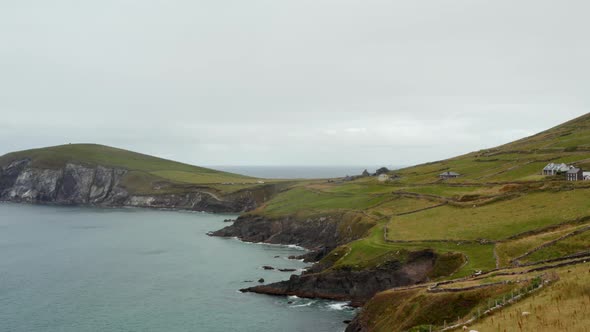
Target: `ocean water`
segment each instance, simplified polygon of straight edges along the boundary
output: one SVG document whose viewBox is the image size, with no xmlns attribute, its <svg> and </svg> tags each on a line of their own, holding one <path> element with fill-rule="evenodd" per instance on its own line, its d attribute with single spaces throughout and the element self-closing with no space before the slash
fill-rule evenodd
<svg viewBox="0 0 590 332">
<path fill-rule="evenodd" d="M 0 331 L 77 331 L 269 331 L 341 331 L 346 328 L 342 321 L 353 318 L 355 312 L 336 302 L 239 293 L 238 289 L 253 285 L 262 277 L 268 282 L 288 279 L 289 273 L 262 270 L 261 266 L 269 265 L 279 268 L 306 268 L 305 264 L 285 257 L 303 253 L 299 248 L 244 243 L 237 240 L 209 237 L 205 233 L 226 226 L 223 220 L 232 216 L 197 213 L 130 209 L 101 209 L 23 205 L 0 203 Z"/>
<path fill-rule="evenodd" d="M 377 169 L 384 166 L 392 170 L 401 168 L 401 166 L 382 165 L 378 166 L 373 165 L 371 166 L 207 166 L 211 168 L 234 173 L 256 177 L 272 179 L 295 179 L 299 178 L 303 179 L 326 178 L 330 178 L 359 175 L 366 169 L 372 173 Z"/>
</svg>

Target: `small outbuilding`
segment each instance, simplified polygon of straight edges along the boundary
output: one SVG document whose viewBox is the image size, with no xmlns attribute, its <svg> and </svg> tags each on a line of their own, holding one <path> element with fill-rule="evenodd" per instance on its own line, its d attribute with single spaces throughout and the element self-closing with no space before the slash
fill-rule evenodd
<svg viewBox="0 0 590 332">
<path fill-rule="evenodd" d="M 584 179 L 584 177 L 582 169 L 575 167 L 571 167 L 566 173 L 566 177 L 568 181 L 580 181 Z"/>
<path fill-rule="evenodd" d="M 449 171 L 445 172 L 444 172 L 439 175 L 439 178 L 444 180 L 449 179 L 457 178 L 458 177 L 462 175 L 460 174 L 455 172 Z"/>
<path fill-rule="evenodd" d="M 390 180 L 390 178 L 388 174 L 381 174 L 377 177 L 379 182 L 385 182 Z"/>
</svg>

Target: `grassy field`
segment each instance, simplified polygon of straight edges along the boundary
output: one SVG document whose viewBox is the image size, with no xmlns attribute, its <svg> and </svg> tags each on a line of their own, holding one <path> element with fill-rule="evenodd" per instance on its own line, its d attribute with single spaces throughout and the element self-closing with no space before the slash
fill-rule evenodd
<svg viewBox="0 0 590 332">
<path fill-rule="evenodd" d="M 485 276 L 454 280 L 444 284 L 426 284 L 416 287 L 403 287 L 382 292 L 373 297 L 360 313 L 359 319 L 367 330 L 378 332 L 413 331 L 439 331 L 446 327 L 456 326 L 455 331 L 462 331 L 466 325 L 467 330 L 486 331 L 586 331 L 590 328 L 587 313 L 590 308 L 590 263 L 566 261 L 575 265 L 554 268 L 547 271 L 537 271 L 533 269 L 544 265 L 532 266 L 530 270 L 516 269 L 500 271 Z"/>
<path fill-rule="evenodd" d="M 477 271 L 492 271 L 498 268 L 510 268 L 511 273 L 522 273 L 526 268 L 510 266 L 517 263 L 532 264 L 590 250 L 590 231 L 567 236 L 590 225 L 590 182 L 571 183 L 559 176 L 548 177 L 541 175 L 542 168 L 549 162 L 567 163 L 590 168 L 590 114 L 531 137 L 495 148 L 475 152 L 447 160 L 410 167 L 392 172 L 400 177 L 387 182 L 379 182 L 373 177 L 364 177 L 349 181 L 313 181 L 297 184 L 292 190 L 281 193 L 256 213 L 275 217 L 306 213 L 316 214 L 342 210 L 360 214 L 373 225 L 365 237 L 338 247 L 324 259 L 332 269 L 368 269 L 393 260 L 404 261 L 410 251 L 430 249 L 447 258 L 433 280 L 469 279 L 454 281 L 452 285 L 503 282 L 510 284 L 459 293 L 430 294 L 421 289 L 386 292 L 377 295 L 365 310 L 371 331 L 394 331 L 413 328 L 418 332 L 423 324 L 441 324 L 446 320 L 466 319 L 490 300 L 522 286 L 523 275 L 490 275 L 478 281 L 470 277 Z M 568 324 L 552 313 L 527 327 L 519 327 L 517 315 L 508 307 L 493 315 L 503 320 L 482 321 L 481 331 L 517 331 L 565 327 L 578 332 L 580 326 L 590 327 L 590 323 Z M 588 290 L 580 285 L 588 279 L 588 266 L 576 268 L 577 273 L 586 273 L 585 278 L 571 279 L 567 268 L 559 270 L 568 280 L 550 287 L 553 297 L 573 289 L 584 293 Z M 453 171 L 463 174 L 457 179 L 441 181 L 437 175 L 444 171 Z M 577 297 L 570 304 L 583 305 L 583 297 Z M 567 314 L 576 317 L 580 313 L 569 310 Z M 538 294 L 551 294 L 544 290 Z"/>
<path fill-rule="evenodd" d="M 505 239 L 511 236 L 541 228 L 566 222 L 590 215 L 590 190 L 576 190 L 574 191 L 533 193 L 514 199 L 471 208 L 459 208 L 451 206 L 445 206 L 413 214 L 396 217 L 388 224 L 388 238 L 392 240 L 426 240 L 437 239 L 472 240 L 483 239 L 498 240 Z"/>
<path fill-rule="evenodd" d="M 501 242 L 496 245 L 496 250 L 498 257 L 500 266 L 509 266 L 512 259 L 519 257 L 532 250 L 552 241 L 556 240 L 563 236 L 587 226 L 585 225 L 565 225 L 561 227 L 541 233 Z"/>
<path fill-rule="evenodd" d="M 528 263 L 557 258 L 576 253 L 588 250 L 590 246 L 590 230 L 585 232 L 562 240 L 556 242 L 550 246 L 545 247 L 533 253 L 522 260 L 524 263 Z"/>
<path fill-rule="evenodd" d="M 590 331 L 590 290 L 590 276 L 589 263 L 576 266 L 556 269 L 559 279 L 556 283 L 515 304 L 484 319 L 471 326 L 470 329 L 481 331 L 529 331 L 533 332 L 540 331 Z M 524 317 L 523 313 L 530 313 Z"/>
<path fill-rule="evenodd" d="M 384 231 L 385 222 L 379 222 L 371 230 L 368 236 L 343 246 L 336 251 L 337 257 L 327 257 L 326 259 L 334 262 L 332 269 L 349 268 L 356 270 L 360 270 L 377 266 L 387 261 L 396 260 L 404 261 L 408 252 L 427 249 L 431 249 L 440 254 L 456 254 L 461 255 L 461 259 L 457 258 L 460 262 L 445 268 L 449 273 L 435 276 L 442 279 L 458 278 L 470 275 L 477 271 L 495 269 L 495 262 L 493 252 L 494 246 L 489 244 L 434 242 L 393 243 L 385 240 Z"/>
<path fill-rule="evenodd" d="M 302 187 L 298 187 L 280 194 L 267 205 L 264 210 L 264 214 L 268 215 L 277 216 L 286 215 L 301 212 L 312 214 L 322 211 L 343 209 L 352 210 L 363 210 L 379 204 L 389 197 L 382 195 L 371 195 L 367 194 L 349 195 L 328 193 L 312 190 Z"/>
</svg>

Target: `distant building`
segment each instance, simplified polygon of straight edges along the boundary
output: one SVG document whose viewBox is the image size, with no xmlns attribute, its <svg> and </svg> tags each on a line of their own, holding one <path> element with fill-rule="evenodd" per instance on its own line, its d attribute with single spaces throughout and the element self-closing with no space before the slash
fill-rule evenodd
<svg viewBox="0 0 590 332">
<path fill-rule="evenodd" d="M 447 171 L 448 172 L 444 172 L 439 175 L 439 178 L 444 180 L 449 179 L 451 179 L 456 178 L 460 176 L 460 174 L 455 172 Z"/>
<path fill-rule="evenodd" d="M 381 182 L 385 182 L 389 180 L 390 179 L 389 175 L 385 174 L 380 174 L 378 177 L 378 181 Z"/>
<path fill-rule="evenodd" d="M 569 169 L 566 174 L 566 177 L 568 181 L 579 181 L 584 179 L 583 173 L 582 169 L 574 167 L 573 167 Z"/>
<path fill-rule="evenodd" d="M 590 172 L 583 172 L 583 179 L 586 180 L 590 180 Z"/>
<path fill-rule="evenodd" d="M 559 164 L 554 163 L 550 163 L 544 167 L 543 170 L 543 175 L 550 176 L 552 176 L 568 172 L 570 170 L 570 166 L 567 165 L 563 163 Z"/>
<path fill-rule="evenodd" d="M 375 173 L 375 176 L 377 176 L 388 173 L 390 171 L 389 169 L 385 167 L 380 167 L 382 168 L 377 169 Z"/>
</svg>

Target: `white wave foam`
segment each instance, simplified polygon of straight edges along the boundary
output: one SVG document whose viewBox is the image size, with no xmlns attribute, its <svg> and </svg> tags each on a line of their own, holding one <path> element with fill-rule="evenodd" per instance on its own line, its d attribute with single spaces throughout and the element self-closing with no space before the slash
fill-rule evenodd
<svg viewBox="0 0 590 332">
<path fill-rule="evenodd" d="M 287 245 L 281 244 L 277 244 L 261 242 L 254 242 L 244 241 L 240 239 L 237 237 L 233 237 L 231 238 L 239 241 L 243 243 L 261 245 L 275 247 L 287 248 L 292 249 L 303 251 L 307 251 L 308 250 L 300 246 L 291 244 Z"/>
<path fill-rule="evenodd" d="M 295 305 L 291 306 L 294 308 L 301 307 L 308 307 L 314 304 L 317 301 L 310 301 L 308 302 L 303 304 Z"/>
<path fill-rule="evenodd" d="M 287 245 L 288 248 L 290 248 L 298 250 L 302 250 L 302 251 L 306 250 L 306 249 L 300 246 L 296 245 Z"/>
<path fill-rule="evenodd" d="M 332 303 L 327 306 L 330 310 L 336 310 L 338 311 L 346 309 L 349 305 L 349 303 L 347 302 L 335 302 L 337 303 Z"/>
</svg>

